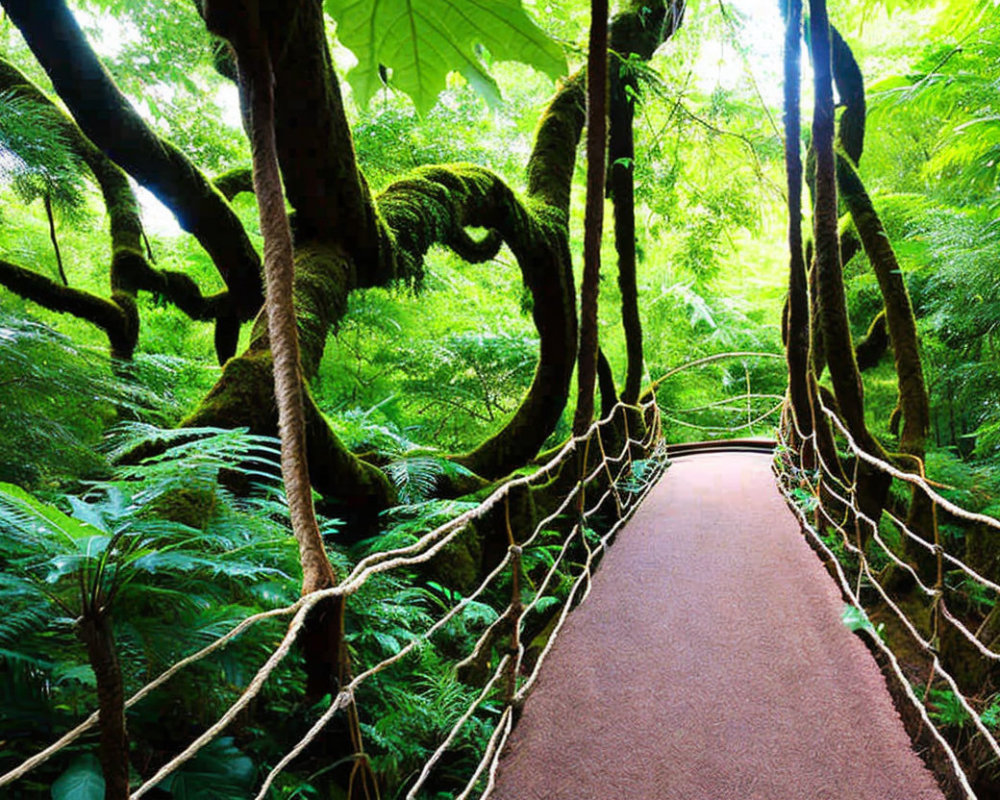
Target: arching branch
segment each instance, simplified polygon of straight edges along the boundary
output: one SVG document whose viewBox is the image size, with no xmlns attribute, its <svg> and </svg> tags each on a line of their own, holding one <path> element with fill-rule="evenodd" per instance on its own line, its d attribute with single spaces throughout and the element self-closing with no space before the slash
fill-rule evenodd
<svg viewBox="0 0 1000 800">
<path fill-rule="evenodd" d="M 238 167 L 225 172 L 213 179 L 213 184 L 228 201 L 232 201 L 236 196 L 242 193 L 254 193 L 252 169 L 247 167 Z"/>
<path fill-rule="evenodd" d="M 539 361 L 531 387 L 513 417 L 504 428 L 473 451 L 456 459 L 470 470 L 485 477 L 500 477 L 534 456 L 557 423 L 566 404 L 576 351 L 576 314 L 568 236 L 568 224 L 562 210 L 543 203 L 522 202 L 500 178 L 488 170 L 471 165 L 423 168 L 387 188 L 378 198 L 379 208 L 395 236 L 398 262 L 411 274 L 420 275 L 423 255 L 432 244 L 452 244 L 456 232 L 468 226 L 491 229 L 512 250 L 533 298 L 532 314 L 540 339 Z M 543 150 L 548 151 L 547 134 L 582 131 L 582 112 L 579 82 L 573 80 L 561 88 L 549 109 L 556 108 L 554 123 L 538 128 Z M 545 198 L 563 196 L 554 181 L 545 183 Z M 570 91 L 578 102 L 566 103 L 565 93 Z"/>
<path fill-rule="evenodd" d="M 262 300 L 259 260 L 238 218 L 217 190 L 178 149 L 155 134 L 119 90 L 94 53 L 64 0 L 2 0 L 3 4 L 87 138 L 172 209 L 181 226 L 195 236 L 210 255 L 230 291 L 232 308 L 240 319 L 251 319 L 259 310 Z"/>
<path fill-rule="evenodd" d="M 180 272 L 153 268 L 144 255 L 142 239 L 143 235 L 139 204 L 125 173 L 87 138 L 73 120 L 13 65 L 0 58 L 0 89 L 13 91 L 46 109 L 60 128 L 68 145 L 91 171 L 97 181 L 108 212 L 112 252 L 110 270 L 111 302 L 119 306 L 130 322 L 126 328 L 114 331 L 112 349 L 117 357 L 129 359 L 136 345 L 139 329 L 135 295 L 139 290 L 157 293 L 196 320 L 226 320 L 233 315 L 227 291 L 205 297 L 192 277 Z M 219 338 L 218 331 L 225 326 L 217 328 L 217 349 L 221 364 L 235 352 L 238 326 L 231 337 Z M 33 300 L 43 305 L 50 294 L 36 291 Z M 56 309 L 74 313 L 70 304 L 60 301 L 62 308 Z M 126 332 L 130 340 L 121 339 Z M 112 332 L 101 324 L 111 337 Z"/>
<path fill-rule="evenodd" d="M 130 358 L 134 348 L 137 332 L 138 320 L 134 312 L 134 305 L 122 304 L 54 281 L 36 271 L 0 259 L 0 284 L 21 296 L 56 312 L 67 313 L 87 321 L 104 330 L 108 336 L 113 356 L 121 358 Z"/>
</svg>

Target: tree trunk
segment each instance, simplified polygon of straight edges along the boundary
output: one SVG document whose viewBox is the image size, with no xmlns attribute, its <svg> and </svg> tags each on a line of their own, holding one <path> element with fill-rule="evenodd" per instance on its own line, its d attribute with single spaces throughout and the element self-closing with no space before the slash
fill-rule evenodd
<svg viewBox="0 0 1000 800">
<path fill-rule="evenodd" d="M 577 435 L 584 433 L 593 419 L 598 345 L 598 302 L 601 260 L 600 252 L 603 230 L 603 214 L 607 133 L 607 73 L 608 7 L 607 0 L 592 0 L 587 71 L 587 183 L 584 228 L 584 268 L 581 289 L 581 309 L 580 340 L 577 371 L 578 389 L 573 431 Z"/>
<path fill-rule="evenodd" d="M 865 123 L 865 107 L 863 78 L 849 45 L 834 31 L 833 48 L 834 77 L 845 108 L 840 121 L 840 138 L 844 151 L 836 156 L 837 183 L 862 245 L 875 273 L 884 303 L 883 320 L 883 339 L 885 328 L 893 350 L 902 420 L 899 449 L 908 458 L 905 467 L 921 475 L 930 425 L 930 408 L 921 362 L 915 316 L 903 275 L 892 245 L 855 166 L 862 152 Z M 906 526 L 932 543 L 936 538 L 936 524 L 932 504 L 920 489 L 913 487 Z M 929 581 L 936 581 L 936 559 L 928 551 L 904 537 L 904 552 Z M 873 341 L 870 334 L 863 344 Z M 873 322 L 872 330 L 877 334 L 878 330 Z"/>
<path fill-rule="evenodd" d="M 785 153 L 788 197 L 789 287 L 787 322 L 785 339 L 789 374 L 789 396 L 794 427 L 791 441 L 805 443 L 814 431 L 813 412 L 810 397 L 808 375 L 810 368 L 810 326 L 809 293 L 803 250 L 801 213 L 802 169 L 800 150 L 801 123 L 800 108 L 800 46 L 802 7 L 801 0 L 790 0 L 787 4 L 784 48 L 784 97 Z M 814 459 L 809 446 L 802 453 L 804 467 L 812 468 Z"/>
<path fill-rule="evenodd" d="M 825 353 L 840 415 L 859 447 L 874 456 L 885 459 L 886 453 L 868 430 L 864 415 L 863 387 L 855 359 L 847 314 L 840 255 L 835 162 L 833 145 L 834 133 L 834 114 L 832 68 L 829 28 L 825 0 L 812 0 L 810 26 L 815 88 L 815 103 L 813 125 L 813 143 L 816 161 L 814 228 L 816 270 Z M 892 478 L 862 461 L 858 464 L 857 501 L 861 512 L 878 523 Z M 863 542 L 868 532 L 862 531 Z"/>
<path fill-rule="evenodd" d="M 99 718 L 99 757 L 105 782 L 105 800 L 126 800 L 129 796 L 129 771 L 128 744 L 125 715 L 123 682 L 110 620 L 100 609 L 92 608 L 85 612 L 80 623 L 79 634 L 86 646 L 90 663 L 95 675 L 98 698 Z"/>
</svg>

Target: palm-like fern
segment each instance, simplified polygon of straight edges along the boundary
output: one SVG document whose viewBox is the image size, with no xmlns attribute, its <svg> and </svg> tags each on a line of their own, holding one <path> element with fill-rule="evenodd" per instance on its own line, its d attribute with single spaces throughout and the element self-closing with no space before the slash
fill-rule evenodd
<svg viewBox="0 0 1000 800">
<path fill-rule="evenodd" d="M 127 376 L 115 374 L 105 353 L 74 344 L 70 339 L 42 323 L 0 309 L 0 405 L 5 413 L 0 414 L 0 480 L 25 485 L 48 483 L 60 479 L 107 474 L 106 459 L 94 449 L 108 424 L 117 417 L 165 422 L 181 413 L 168 387 L 177 381 L 182 364 L 168 358 L 139 356 Z"/>
<path fill-rule="evenodd" d="M 133 687 L 198 647 L 219 636 L 251 613 L 293 600 L 297 594 L 297 552 L 286 526 L 287 511 L 282 503 L 259 493 L 251 502 L 241 501 L 219 485 L 222 469 L 243 473 L 247 479 L 261 481 L 275 473 L 273 440 L 238 432 L 214 430 L 179 433 L 131 425 L 110 451 L 136 445 L 140 435 L 168 442 L 167 450 L 148 462 L 120 469 L 116 480 L 95 485 L 83 496 L 65 496 L 52 505 L 11 484 L 0 484 L 0 598 L 8 612 L 0 626 L 0 694 L 18 696 L 3 685 L 14 680 L 36 686 L 45 700 L 19 712 L 14 703 L 10 724 L 24 724 L 24 714 L 35 721 L 33 735 L 44 739 L 58 718 L 50 713 L 67 695 L 76 695 L 81 714 L 93 708 L 93 673 L 86 668 L 87 656 L 71 635 L 90 620 L 111 620 L 124 684 Z M 165 726 L 182 725 L 173 735 L 182 736 L 190 720 L 226 702 L 277 630 L 265 628 L 250 633 L 217 657 L 196 667 L 171 684 L 170 705 L 188 710 L 165 724 L 153 707 L 154 720 L 140 713 L 129 726 L 162 740 Z M 243 755 L 230 743 L 215 768 L 227 789 L 212 796 L 245 796 L 252 771 L 237 767 Z M 65 785 L 97 785 L 92 762 L 74 761 L 66 770 Z M 7 722 L 0 726 L 0 740 L 11 740 Z M 0 761 L 15 756 L 17 749 L 0 752 Z M 171 787 L 180 792 L 185 780 L 179 777 Z M 192 768 L 203 771 L 211 767 L 201 762 Z"/>
</svg>

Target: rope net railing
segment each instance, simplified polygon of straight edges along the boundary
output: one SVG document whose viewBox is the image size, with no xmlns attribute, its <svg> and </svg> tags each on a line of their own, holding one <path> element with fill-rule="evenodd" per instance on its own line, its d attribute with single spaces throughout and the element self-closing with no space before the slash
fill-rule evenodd
<svg viewBox="0 0 1000 800">
<path fill-rule="evenodd" d="M 838 415 L 814 395 L 819 422 L 827 419 L 836 438 L 838 464 L 829 463 L 816 433 L 804 434 L 789 409 L 775 460 L 780 487 L 806 533 L 835 576 L 846 599 L 845 622 L 866 635 L 913 710 L 912 736 L 940 748 L 936 771 L 954 774 L 944 785 L 951 797 L 978 798 L 973 786 L 982 769 L 995 769 L 1000 757 L 1000 698 L 991 687 L 997 673 L 990 667 L 1000 660 L 999 635 L 983 640 L 993 620 L 989 613 L 976 610 L 964 601 L 972 594 L 996 609 L 1000 586 L 944 546 L 939 517 L 1000 532 L 1000 521 L 989 515 L 968 511 L 940 494 L 938 485 L 927 479 L 921 462 L 910 471 L 863 450 Z M 862 471 L 868 469 L 894 482 L 878 518 L 864 511 Z M 922 508 L 921 514 L 900 512 L 900 490 L 911 492 L 909 509 Z M 808 452 L 811 462 L 808 468 L 802 464 L 802 452 Z"/>
<path fill-rule="evenodd" d="M 343 598 L 350 615 L 352 600 L 362 604 L 365 592 L 397 574 L 413 578 L 477 526 L 499 530 L 496 564 L 465 596 L 449 591 L 441 599 L 438 617 L 426 614 L 427 627 L 412 630 L 387 653 L 358 652 L 352 664 L 353 673 L 316 713 L 311 725 L 263 778 L 254 797 L 265 798 L 289 764 L 327 731 L 336 718 L 355 734 L 364 727 L 367 735 L 353 737 L 351 783 L 359 770 L 369 769 L 372 756 L 360 743 L 377 728 L 377 721 L 366 720 L 364 698 L 378 695 L 382 681 L 394 670 L 412 670 L 412 661 L 430 648 L 464 642 L 464 651 L 450 654 L 452 670 L 465 690 L 449 728 L 414 776 L 402 782 L 406 798 L 432 797 L 445 783 L 454 797 L 486 796 L 492 790 L 500 755 L 517 713 L 571 610 L 589 593 L 592 571 L 607 546 L 667 466 L 655 396 L 651 391 L 637 407 L 619 405 L 582 435 L 571 439 L 551 458 L 532 472 L 505 482 L 474 507 L 434 528 L 410 544 L 372 553 L 359 560 L 337 586 L 302 597 L 297 602 L 250 616 L 210 643 L 174 664 L 126 699 L 125 708 L 132 708 L 187 668 L 215 654 L 265 619 L 289 618 L 283 634 L 227 710 L 130 793 L 133 798 L 145 797 L 246 715 L 280 665 L 294 649 L 311 611 L 329 598 Z M 0 796 L 31 771 L 63 751 L 100 725 L 96 711 L 53 743 L 0 776 Z M 469 767 L 464 784 L 458 787 L 451 763 L 459 749 Z M 527 503 L 547 509 L 527 517 L 517 511 Z M 474 765 L 465 753 L 480 748 Z M 377 787 L 367 793 L 378 797 Z"/>
<path fill-rule="evenodd" d="M 659 392 L 663 425 L 672 434 L 669 438 L 683 439 L 701 434 L 710 439 L 724 438 L 736 435 L 770 435 L 779 422 L 785 398 L 783 393 L 754 391 L 753 384 L 763 378 L 767 383 L 784 386 L 784 355 L 763 351 L 735 351 L 713 354 L 684 363 L 667 371 L 653 384 Z M 670 379 L 697 369 L 704 373 L 707 367 L 736 359 L 740 359 L 739 370 L 724 370 L 720 378 L 727 397 L 709 402 L 700 402 L 696 405 L 682 405 L 680 396 L 671 395 L 664 404 Z M 777 371 L 772 375 L 759 375 L 758 362 L 774 361 Z M 684 394 L 702 395 L 707 391 L 716 394 L 717 387 L 693 385 Z M 734 391 L 739 386 L 743 391 Z M 669 412 L 664 406 L 669 403 Z"/>
</svg>

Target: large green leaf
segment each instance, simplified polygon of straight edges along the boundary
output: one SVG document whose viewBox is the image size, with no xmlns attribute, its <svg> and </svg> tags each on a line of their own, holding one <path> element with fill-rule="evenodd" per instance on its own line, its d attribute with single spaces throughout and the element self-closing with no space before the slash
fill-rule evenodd
<svg viewBox="0 0 1000 800">
<path fill-rule="evenodd" d="M 9 526 L 27 541 L 35 542 L 43 551 L 73 553 L 80 551 L 87 552 L 94 549 L 90 543 L 98 543 L 106 540 L 100 529 L 69 516 L 53 506 L 44 503 L 16 485 L 0 482 L 0 529 Z"/>
<path fill-rule="evenodd" d="M 447 72 L 458 71 L 490 102 L 499 102 L 499 90 L 482 61 L 479 48 L 485 48 L 493 60 L 515 60 L 532 65 L 555 79 L 566 72 L 566 61 L 561 49 L 530 19 L 519 0 L 325 0 L 326 8 L 337 21 L 337 37 L 359 58 L 359 64 L 347 74 L 359 105 L 365 106 L 380 87 L 379 66 L 387 68 L 391 74 L 391 85 L 411 96 L 420 114 L 430 109 L 445 86 Z"/>
<path fill-rule="evenodd" d="M 89 753 L 79 757 L 72 762 L 65 772 L 52 784 L 51 791 L 52 800 L 103 800 L 105 793 L 105 783 L 100 764 L 95 755 Z"/>
<path fill-rule="evenodd" d="M 223 737 L 212 742 L 183 767 L 159 784 L 159 788 L 169 791 L 175 800 L 241 800 L 249 795 L 256 772 L 253 761 L 234 746 L 232 737 Z"/>
</svg>

